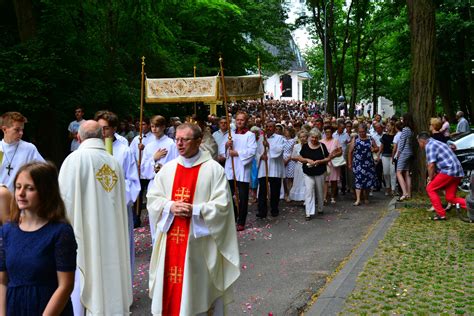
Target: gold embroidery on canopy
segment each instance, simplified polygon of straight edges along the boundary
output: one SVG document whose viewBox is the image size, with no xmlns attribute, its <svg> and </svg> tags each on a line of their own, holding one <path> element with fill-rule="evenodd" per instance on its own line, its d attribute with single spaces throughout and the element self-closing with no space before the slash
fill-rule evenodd
<svg viewBox="0 0 474 316">
<path fill-rule="evenodd" d="M 118 180 L 117 174 L 107 164 L 104 164 L 99 170 L 96 174 L 96 179 L 99 181 L 106 192 L 111 192 L 112 190 L 115 186 Z"/>
</svg>

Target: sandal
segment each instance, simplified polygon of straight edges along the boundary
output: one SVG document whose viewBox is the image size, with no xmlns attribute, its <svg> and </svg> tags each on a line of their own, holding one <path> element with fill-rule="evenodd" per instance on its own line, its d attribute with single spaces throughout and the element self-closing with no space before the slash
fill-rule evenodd
<svg viewBox="0 0 474 316">
<path fill-rule="evenodd" d="M 409 196 L 407 195 L 403 195 L 401 196 L 396 200 L 399 202 L 401 202 L 409 199 Z"/>
<path fill-rule="evenodd" d="M 355 202 L 354 201 L 353 206 L 359 206 L 362 204 L 359 202 Z"/>
</svg>

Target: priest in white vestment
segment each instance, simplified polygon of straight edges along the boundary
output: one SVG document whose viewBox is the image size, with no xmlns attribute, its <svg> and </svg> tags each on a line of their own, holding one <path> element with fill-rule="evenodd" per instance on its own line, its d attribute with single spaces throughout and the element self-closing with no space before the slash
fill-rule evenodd
<svg viewBox="0 0 474 316">
<path fill-rule="evenodd" d="M 98 111 L 94 118 L 102 128 L 104 138 L 111 138 L 113 142 L 112 145 L 112 152 L 113 156 L 121 165 L 125 180 L 126 200 L 128 215 L 128 222 L 130 246 L 130 252 L 132 280 L 133 280 L 135 257 L 134 228 L 134 219 L 133 214 L 134 210 L 133 205 L 137 198 L 140 191 L 140 181 L 139 181 L 137 165 L 134 157 L 129 147 L 115 137 L 117 128 L 119 123 L 118 117 L 115 113 L 108 111 Z"/>
<path fill-rule="evenodd" d="M 118 161 L 106 152 L 102 136 L 102 129 L 96 121 L 85 121 L 79 129 L 79 139 L 81 143 L 79 149 L 68 156 L 61 167 L 59 178 L 61 193 L 66 206 L 67 216 L 74 229 L 76 240 L 78 244 L 76 280 L 72 298 L 75 315 L 91 315 L 128 315 L 132 300 L 132 292 L 127 211 L 125 181 L 123 176 L 122 167 Z"/>
<path fill-rule="evenodd" d="M 239 254 L 231 195 L 223 168 L 206 152 L 199 149 L 203 134 L 197 125 L 186 123 L 178 126 L 176 133 L 176 143 L 180 156 L 162 167 L 147 195 L 151 224 L 156 226 L 157 234 L 153 249 L 150 267 L 149 294 L 152 299 L 152 315 L 206 315 L 212 309 L 214 315 L 223 315 L 227 305 L 232 301 L 231 292 L 232 286 L 239 276 Z"/>
<path fill-rule="evenodd" d="M 236 125 L 236 131 L 231 131 L 232 141 L 225 141 L 221 143 L 218 154 L 226 157 L 225 167 L 225 171 L 231 190 L 233 196 L 234 194 L 235 186 L 237 187 L 239 203 L 238 210 L 234 202 L 234 211 L 237 221 L 237 231 L 241 231 L 245 229 L 246 218 L 248 211 L 248 204 L 250 176 L 252 165 L 252 161 L 256 155 L 257 145 L 255 134 L 248 130 L 246 126 L 248 117 L 245 112 L 238 112 L 235 117 Z M 232 167 L 232 159 L 233 160 L 234 170 Z"/>
<path fill-rule="evenodd" d="M 0 151 L 0 183 L 6 185 L 10 192 L 14 192 L 14 179 L 20 167 L 27 163 L 34 161 L 44 162 L 43 158 L 39 153 L 35 145 L 21 140 L 23 135 L 24 125 L 27 121 L 26 117 L 17 112 L 7 112 L 2 115 L 1 126 L 4 136 L 1 142 Z"/>
</svg>

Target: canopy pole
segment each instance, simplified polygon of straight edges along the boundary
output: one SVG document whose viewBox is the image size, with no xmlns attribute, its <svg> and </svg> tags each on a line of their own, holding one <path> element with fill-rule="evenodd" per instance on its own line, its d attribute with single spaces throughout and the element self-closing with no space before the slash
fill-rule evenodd
<svg viewBox="0 0 474 316">
<path fill-rule="evenodd" d="M 264 145 L 264 154 L 267 158 L 264 162 L 265 169 L 266 183 L 266 195 L 268 201 L 269 193 L 269 178 L 268 180 L 269 169 L 268 164 L 267 146 Z M 263 94 L 260 99 L 261 107 L 262 122 L 265 126 L 265 108 L 263 98 Z M 261 74 L 261 67 L 260 58 L 259 55 L 257 61 L 258 65 L 258 69 L 260 78 L 260 80 L 262 87 L 262 91 L 264 91 L 262 75 Z M 266 132 L 264 129 L 263 134 L 264 143 L 267 143 Z M 259 166 L 260 164 L 262 160 L 260 160 L 259 162 Z"/>
<path fill-rule="evenodd" d="M 227 93 L 225 83 L 224 75 L 223 60 L 222 56 L 219 57 L 220 69 L 220 76 L 222 85 L 223 93 L 224 101 L 223 99 L 223 104 L 225 109 L 227 126 L 228 126 L 228 140 L 232 142 L 232 138 L 230 124 L 228 108 L 227 103 Z M 231 160 L 233 176 L 234 191 L 236 207 L 237 211 L 237 217 L 240 213 L 239 204 L 239 195 L 237 186 L 237 182 L 236 178 L 234 161 L 233 156 L 231 156 Z M 232 146 L 227 149 L 232 149 Z"/>
<path fill-rule="evenodd" d="M 143 139 L 142 130 L 143 115 L 144 93 L 144 80 L 145 74 L 144 70 L 145 66 L 145 58 L 146 57 L 142 56 L 141 71 L 141 85 L 140 106 L 140 111 L 139 130 L 138 159 L 137 165 L 138 169 L 138 175 L 140 180 L 141 173 L 142 148 L 142 137 Z M 139 215 L 141 210 L 139 209 L 140 207 L 139 202 L 139 198 L 138 197 L 135 204 L 136 210 L 136 214 Z M 142 194 L 142 192 L 139 193 Z"/>
<path fill-rule="evenodd" d="M 197 70 L 196 64 L 194 64 L 193 69 L 193 74 L 195 80 L 196 78 L 196 68 Z M 197 116 L 197 105 L 195 101 L 194 104 L 194 115 Z"/>
</svg>

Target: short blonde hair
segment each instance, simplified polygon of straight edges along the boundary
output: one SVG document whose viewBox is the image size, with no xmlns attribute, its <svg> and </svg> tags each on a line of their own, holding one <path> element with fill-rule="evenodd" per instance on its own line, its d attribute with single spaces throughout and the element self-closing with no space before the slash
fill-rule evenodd
<svg viewBox="0 0 474 316">
<path fill-rule="evenodd" d="M 433 127 L 435 131 L 439 131 L 442 127 L 442 123 L 441 119 L 434 117 L 430 119 L 430 123 Z"/>
</svg>

